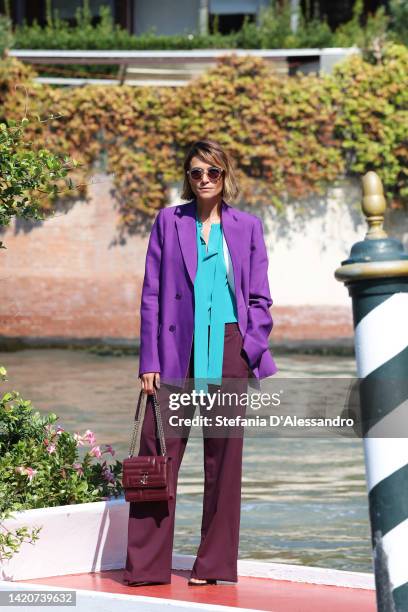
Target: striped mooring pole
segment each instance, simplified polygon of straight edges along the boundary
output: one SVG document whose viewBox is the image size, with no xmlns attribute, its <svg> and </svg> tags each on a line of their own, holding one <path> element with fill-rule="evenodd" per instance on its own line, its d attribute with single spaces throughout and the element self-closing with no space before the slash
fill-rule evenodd
<svg viewBox="0 0 408 612">
<path fill-rule="evenodd" d="M 361 421 L 364 448 L 377 602 L 378 612 L 408 612 L 408 353 L 408 256 L 399 240 L 387 237 L 383 224 L 386 206 L 381 180 L 375 172 L 369 171 L 363 177 L 363 199 L 362 208 L 368 224 L 368 230 L 364 240 L 352 245 L 350 256 L 335 272 L 336 279 L 345 283 L 352 301 L 356 361 L 359 389 Z"/>
</svg>

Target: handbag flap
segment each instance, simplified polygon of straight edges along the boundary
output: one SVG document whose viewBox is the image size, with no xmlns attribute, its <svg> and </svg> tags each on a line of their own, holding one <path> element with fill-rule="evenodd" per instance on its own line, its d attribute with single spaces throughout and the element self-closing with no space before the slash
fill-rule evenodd
<svg viewBox="0 0 408 612">
<path fill-rule="evenodd" d="M 122 483 L 124 488 L 154 488 L 167 486 L 167 463 L 171 458 L 166 455 L 161 455 L 157 456 L 139 456 L 126 458 L 123 462 L 123 474 Z"/>
</svg>

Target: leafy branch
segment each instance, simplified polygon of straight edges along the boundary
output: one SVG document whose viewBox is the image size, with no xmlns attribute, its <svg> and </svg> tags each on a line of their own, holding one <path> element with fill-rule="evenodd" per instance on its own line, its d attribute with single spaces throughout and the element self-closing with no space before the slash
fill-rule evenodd
<svg viewBox="0 0 408 612">
<path fill-rule="evenodd" d="M 77 189 L 68 173 L 79 165 L 75 159 L 71 160 L 68 155 L 60 156 L 42 147 L 38 147 L 33 140 L 26 138 L 26 129 L 33 121 L 26 117 L 19 121 L 11 119 L 6 123 L 0 123 L 0 226 L 5 227 L 9 225 L 13 217 L 36 220 L 42 220 L 46 217 L 42 209 L 42 193 L 54 202 L 59 194 Z M 66 189 L 60 189 L 58 183 L 62 179 Z M 6 248 L 1 241 L 0 248 Z M 38 118 L 39 123 L 43 122 Z"/>
</svg>

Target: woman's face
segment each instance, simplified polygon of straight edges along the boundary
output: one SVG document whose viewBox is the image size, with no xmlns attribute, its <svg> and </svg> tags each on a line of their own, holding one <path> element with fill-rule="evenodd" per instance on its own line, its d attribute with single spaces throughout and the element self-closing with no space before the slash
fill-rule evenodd
<svg viewBox="0 0 408 612">
<path fill-rule="evenodd" d="M 190 174 L 188 175 L 189 183 L 194 194 L 202 200 L 208 199 L 212 199 L 223 191 L 224 175 L 222 172 L 218 178 L 219 179 L 211 178 L 208 174 L 208 168 L 220 167 L 216 163 L 210 164 L 203 161 L 197 157 L 193 157 L 190 162 L 189 170 L 200 168 L 205 171 L 201 173 L 201 178 L 193 179 Z"/>
</svg>

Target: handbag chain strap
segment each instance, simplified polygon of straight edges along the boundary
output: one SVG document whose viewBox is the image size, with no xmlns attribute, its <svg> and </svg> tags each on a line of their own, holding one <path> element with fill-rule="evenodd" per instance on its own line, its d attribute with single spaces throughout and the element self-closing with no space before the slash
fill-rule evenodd
<svg viewBox="0 0 408 612">
<path fill-rule="evenodd" d="M 134 424 L 129 449 L 129 457 L 139 454 L 141 433 L 147 405 L 147 398 L 148 394 L 141 389 L 139 395 L 135 416 Z M 155 388 L 154 391 L 151 395 L 153 402 L 156 426 L 156 431 L 159 435 L 161 455 L 167 455 L 166 445 L 160 408 Z"/>
</svg>

